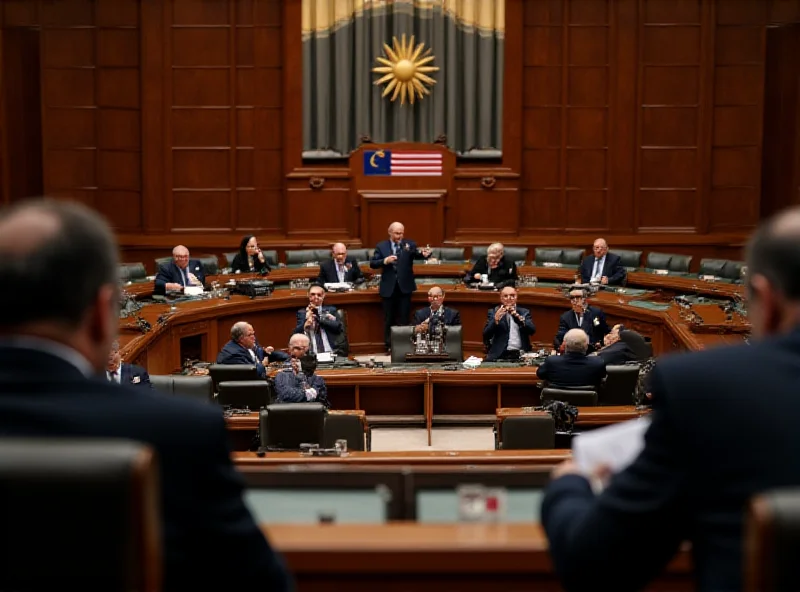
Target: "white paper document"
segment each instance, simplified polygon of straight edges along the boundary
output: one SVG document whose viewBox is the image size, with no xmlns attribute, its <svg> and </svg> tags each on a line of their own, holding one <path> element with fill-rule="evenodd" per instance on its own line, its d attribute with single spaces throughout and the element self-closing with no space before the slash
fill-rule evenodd
<svg viewBox="0 0 800 592">
<path fill-rule="evenodd" d="M 337 290 L 350 289 L 352 286 L 352 284 L 348 282 L 327 282 L 324 284 L 324 288 L 329 291 L 332 290 Z"/>
<path fill-rule="evenodd" d="M 333 356 L 332 352 L 317 352 L 316 357 L 317 361 L 321 363 L 326 362 L 332 362 L 333 360 Z"/>
<path fill-rule="evenodd" d="M 633 462 L 644 447 L 644 435 L 650 425 L 650 417 L 644 417 L 581 433 L 578 437 L 574 438 L 572 446 L 573 459 L 584 475 L 589 476 L 599 467 L 604 465 L 609 467 L 614 474 L 621 471 Z"/>
<path fill-rule="evenodd" d="M 203 294 L 204 288 L 201 286 L 184 286 L 184 295 L 189 296 L 198 296 Z"/>
</svg>

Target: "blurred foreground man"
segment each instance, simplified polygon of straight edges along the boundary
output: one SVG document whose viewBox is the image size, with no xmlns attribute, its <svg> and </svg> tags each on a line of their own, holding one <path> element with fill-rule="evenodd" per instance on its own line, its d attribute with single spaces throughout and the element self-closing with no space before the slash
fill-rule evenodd
<svg viewBox="0 0 800 592">
<path fill-rule="evenodd" d="M 645 436 L 645 448 L 631 466 L 611 478 L 606 489 L 596 497 L 587 480 L 570 460 L 558 466 L 546 491 L 541 514 L 556 569 L 567 590 L 611 588 L 617 591 L 641 589 L 662 571 L 683 540 L 691 541 L 698 590 L 718 592 L 742 589 L 744 512 L 751 496 L 768 488 L 800 485 L 800 430 L 796 429 L 800 410 L 797 386 L 800 376 L 800 208 L 794 208 L 763 224 L 751 239 L 747 256 L 749 276 L 746 288 L 754 344 L 714 348 L 706 351 L 662 358 L 649 376 L 653 400 L 652 423 Z"/>
<path fill-rule="evenodd" d="M 0 286 L 25 286 L 23 299 L 15 290 L 0 290 L 0 306 L 15 313 L 0 317 L 0 437 L 70 437 L 123 438 L 151 445 L 157 453 L 162 497 L 164 590 L 239 589 L 290 590 L 291 583 L 280 558 L 272 551 L 243 501 L 243 482 L 229 459 L 228 437 L 220 409 L 176 397 L 164 397 L 151 390 L 110 383 L 106 375 L 109 353 L 118 329 L 119 298 L 117 284 L 118 248 L 106 221 L 88 209 L 72 202 L 37 200 L 22 203 L 0 213 Z M 27 516 L 31 528 L 40 530 L 45 541 L 47 530 L 59 524 L 36 524 L 36 516 Z M 0 526 L 0 548 L 13 544 Z M 0 569 L 0 589 L 5 589 L 2 573 Z"/>
</svg>

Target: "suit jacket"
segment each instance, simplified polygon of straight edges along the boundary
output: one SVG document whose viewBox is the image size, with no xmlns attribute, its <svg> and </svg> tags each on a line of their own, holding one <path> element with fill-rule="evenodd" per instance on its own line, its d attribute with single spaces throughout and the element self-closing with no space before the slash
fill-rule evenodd
<svg viewBox="0 0 800 592">
<path fill-rule="evenodd" d="M 603 359 L 606 365 L 622 365 L 630 361 L 637 361 L 638 359 L 635 353 L 627 344 L 621 341 L 615 343 L 598 351 L 597 356 Z"/>
<path fill-rule="evenodd" d="M 564 336 L 569 329 L 578 328 L 583 329 L 589 337 L 591 348 L 602 343 L 604 338 L 610 331 L 604 313 L 600 308 L 589 306 L 583 316 L 582 325 L 578 326 L 576 315 L 573 310 L 569 310 L 561 315 L 559 323 L 558 331 L 554 339 L 554 347 L 557 349 L 561 346 Z"/>
<path fill-rule="evenodd" d="M 489 282 L 494 283 L 497 288 L 501 289 L 507 286 L 514 286 L 517 279 L 517 268 L 514 261 L 508 260 L 504 257 L 500 259 L 496 268 L 492 269 L 489 268 L 488 261 L 486 256 L 481 256 L 470 271 L 467 278 L 468 283 L 477 281 L 473 279 L 475 274 L 488 275 Z"/>
<path fill-rule="evenodd" d="M 266 371 L 264 366 L 261 362 L 264 356 L 264 350 L 257 346 L 255 352 L 257 360 L 253 360 L 249 350 L 231 339 L 222 349 L 217 357 L 216 364 L 225 364 L 256 365 L 258 376 L 262 378 L 266 378 Z"/>
<path fill-rule="evenodd" d="M 340 319 L 337 315 L 337 309 L 332 306 L 323 305 L 319 322 L 320 329 L 325 333 L 332 350 L 337 350 L 337 344 L 343 331 L 343 325 Z M 305 322 L 306 308 L 302 308 L 297 311 L 296 316 L 296 325 L 292 334 L 305 334 L 304 326 Z"/>
<path fill-rule="evenodd" d="M 457 325 L 461 325 L 460 313 L 456 310 L 451 308 L 442 306 L 445 325 L 452 326 Z M 431 316 L 431 307 L 426 307 L 415 311 L 413 319 L 413 325 L 419 325 Z"/>
<path fill-rule="evenodd" d="M 110 384 L 104 376 L 86 377 L 73 365 L 59 357 L 41 351 L 12 347 L 0 347 L 0 437 L 71 437 L 128 439 L 151 445 L 158 457 L 163 533 L 164 590 L 219 589 L 291 589 L 290 581 L 281 560 L 271 549 L 243 500 L 244 481 L 230 460 L 229 438 L 220 408 L 179 397 L 169 397 L 152 390 Z M 180 426 L 176 429 L 175 418 L 180 418 Z"/>
<path fill-rule="evenodd" d="M 336 262 L 332 259 L 321 263 L 319 275 L 316 282 L 322 285 L 326 283 L 338 283 L 339 281 L 335 266 Z M 345 261 L 345 266 L 350 265 L 350 269 L 345 271 L 344 281 L 354 283 L 359 280 L 363 280 L 364 276 L 358 265 L 357 261 L 351 257 L 347 257 Z"/>
<path fill-rule="evenodd" d="M 551 482 L 546 489 L 541 515 L 550 543 L 550 551 L 557 571 L 568 589 L 597 588 L 611 581 L 616 590 L 640 589 L 662 570 L 684 539 L 691 542 L 698 591 L 741 590 L 742 584 L 744 510 L 751 496 L 766 489 L 800 485 L 800 430 L 796 429 L 800 408 L 797 386 L 800 375 L 800 327 L 790 333 L 740 346 L 714 348 L 694 353 L 661 357 L 650 375 L 653 411 L 643 450 L 629 467 L 613 477 L 603 493 L 595 497 L 586 479 L 571 474 Z"/>
<path fill-rule="evenodd" d="M 400 243 L 400 247 L 397 261 L 392 264 L 384 265 L 383 260 L 387 257 L 394 254 L 391 241 L 387 240 L 378 243 L 370 263 L 371 269 L 381 269 L 381 281 L 379 291 L 381 297 L 386 298 L 391 297 L 396 287 L 404 294 L 412 294 L 416 289 L 416 285 L 413 268 L 413 260 L 424 258 L 421 253 L 417 253 L 417 246 L 414 241 L 403 239 Z"/>
<path fill-rule="evenodd" d="M 254 269 L 251 271 L 248 259 L 249 256 L 242 258 L 241 253 L 237 253 L 234 258 L 231 264 L 232 273 L 259 273 L 265 275 L 271 271 L 271 268 L 267 262 L 265 256 L 265 261 L 262 263 L 257 256 L 253 257 Z"/>
<path fill-rule="evenodd" d="M 148 372 L 143 368 L 137 365 L 122 363 L 120 371 L 120 385 L 129 385 L 135 387 L 144 387 L 152 389 L 154 388 L 150 380 Z"/>
<path fill-rule="evenodd" d="M 579 386 L 599 386 L 606 375 L 605 363 L 603 359 L 596 356 L 568 352 L 563 355 L 552 355 L 547 357 L 537 370 L 537 375 L 540 379 L 545 380 L 552 386 L 574 387 Z"/>
<path fill-rule="evenodd" d="M 621 285 L 626 276 L 626 270 L 622 265 L 620 257 L 611 253 L 607 252 L 605 256 L 602 273 L 599 275 L 608 277 L 608 285 Z M 580 270 L 581 278 L 583 283 L 589 283 L 591 279 L 591 275 L 595 264 L 595 258 L 593 254 L 584 258 L 581 263 Z"/>
<path fill-rule="evenodd" d="M 161 265 L 160 264 L 155 280 L 154 294 L 160 295 L 164 295 L 166 291 L 165 285 L 168 283 L 175 283 L 184 284 L 180 268 L 175 264 L 174 259 L 169 262 Z M 205 284 L 205 277 L 202 263 L 198 260 L 190 259 L 186 269 L 186 271 L 195 275 L 201 284 Z"/>
<path fill-rule="evenodd" d="M 289 369 L 283 369 L 275 375 L 275 381 L 276 403 L 294 403 L 317 402 L 322 403 L 326 408 L 330 408 L 325 381 L 322 377 L 315 374 L 308 376 L 296 375 L 290 367 Z M 309 401 L 305 393 L 306 385 L 317 390 L 317 396 L 315 400 Z"/>
<path fill-rule="evenodd" d="M 507 349 L 510 331 L 509 316 L 504 316 L 499 323 L 495 323 L 494 316 L 497 306 L 489 309 L 486 323 L 483 330 L 483 340 L 488 349 L 486 361 L 493 361 L 499 359 Z M 536 328 L 533 322 L 528 309 L 517 307 L 516 311 L 523 319 L 522 323 L 512 317 L 512 321 L 518 325 L 522 344 L 521 351 L 531 351 L 530 336 L 535 335 Z"/>
</svg>

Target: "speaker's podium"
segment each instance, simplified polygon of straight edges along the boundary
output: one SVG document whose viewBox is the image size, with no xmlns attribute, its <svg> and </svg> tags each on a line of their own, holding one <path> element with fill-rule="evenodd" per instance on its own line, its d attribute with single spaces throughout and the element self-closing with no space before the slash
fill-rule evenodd
<svg viewBox="0 0 800 592">
<path fill-rule="evenodd" d="M 400 221 L 407 226 L 407 237 L 422 246 L 427 243 L 438 245 L 444 241 L 444 214 L 447 197 L 450 192 L 456 161 L 456 155 L 441 144 L 427 144 L 404 142 L 382 144 L 372 143 L 364 144 L 352 153 L 349 163 L 358 197 L 362 242 L 371 246 L 387 238 L 387 226 L 394 221 Z"/>
</svg>

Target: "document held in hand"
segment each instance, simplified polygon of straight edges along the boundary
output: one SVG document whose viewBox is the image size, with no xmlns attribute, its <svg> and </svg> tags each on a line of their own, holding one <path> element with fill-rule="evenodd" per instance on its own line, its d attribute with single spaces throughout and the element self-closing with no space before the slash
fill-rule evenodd
<svg viewBox="0 0 800 592">
<path fill-rule="evenodd" d="M 607 466 L 613 474 L 621 471 L 633 462 L 644 447 L 644 435 L 650 425 L 650 417 L 644 417 L 612 425 L 583 433 L 572 441 L 573 459 L 585 476 L 590 477 L 600 466 Z"/>
</svg>

